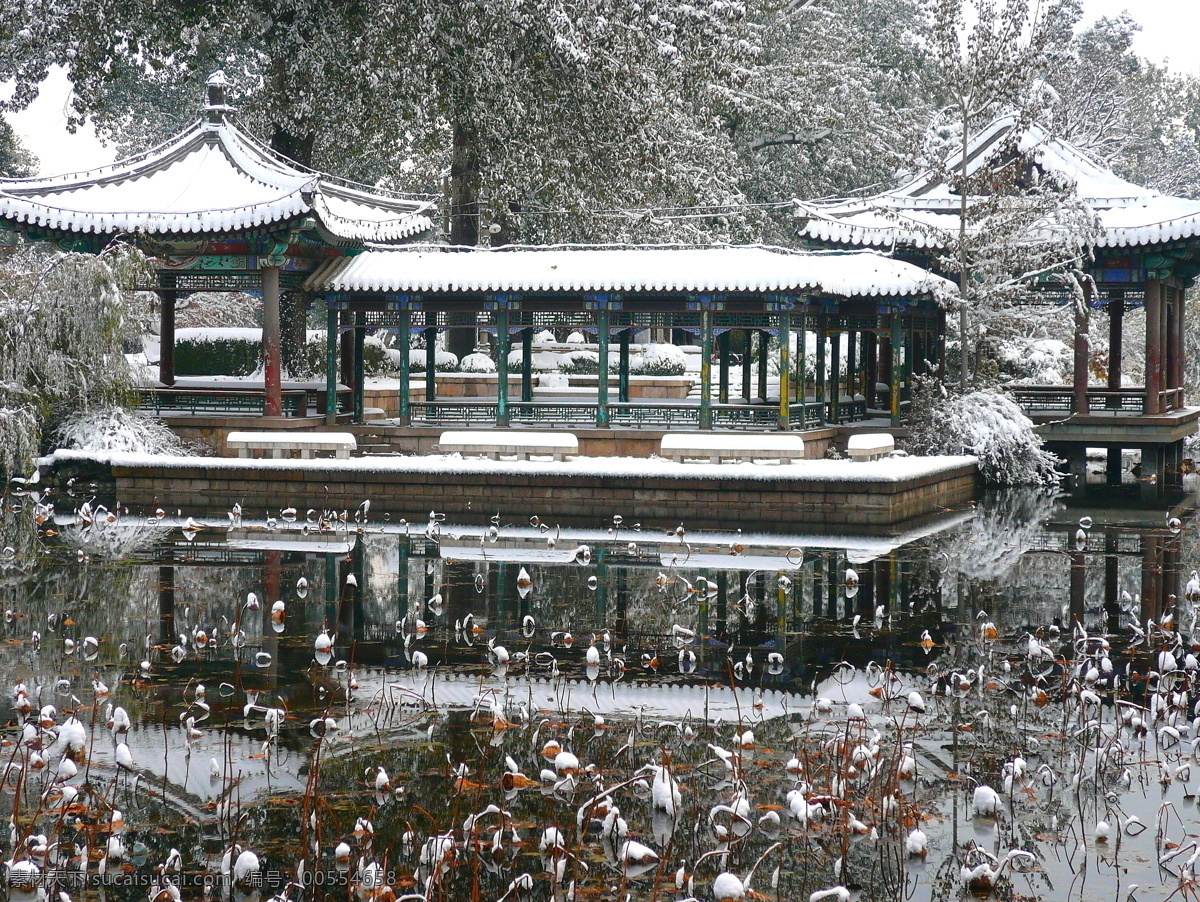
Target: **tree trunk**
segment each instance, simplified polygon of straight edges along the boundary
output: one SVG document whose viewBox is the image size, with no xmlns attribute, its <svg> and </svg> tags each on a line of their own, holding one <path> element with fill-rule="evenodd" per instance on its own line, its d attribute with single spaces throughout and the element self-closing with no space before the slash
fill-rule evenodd
<svg viewBox="0 0 1200 902">
<path fill-rule="evenodd" d="M 971 285 L 967 250 L 965 242 L 968 210 L 968 201 L 969 187 L 967 178 L 968 150 L 970 119 L 969 113 L 965 106 L 961 108 L 962 136 L 962 145 L 960 179 L 959 267 L 960 307 L 960 363 L 959 384 L 960 392 L 966 393 L 969 380 L 969 347 L 968 298 Z"/>
<path fill-rule="evenodd" d="M 450 244 L 475 248 L 479 243 L 480 211 L 479 204 L 480 171 L 475 132 L 457 121 L 454 125 L 449 189 L 450 217 Z M 475 344 L 475 330 L 471 328 L 454 328 L 447 331 L 446 348 L 460 358 L 472 352 Z"/>
</svg>

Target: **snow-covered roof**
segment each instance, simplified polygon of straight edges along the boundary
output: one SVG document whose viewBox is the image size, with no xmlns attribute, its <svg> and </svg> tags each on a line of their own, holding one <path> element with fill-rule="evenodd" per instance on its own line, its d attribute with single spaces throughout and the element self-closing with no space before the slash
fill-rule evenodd
<svg viewBox="0 0 1200 902">
<path fill-rule="evenodd" d="M 349 259 L 329 261 L 305 283 L 310 290 L 332 292 L 560 293 L 565 292 L 802 292 L 843 297 L 902 296 L 924 295 L 951 287 L 948 282 L 914 265 L 872 253 L 800 253 L 758 246 L 673 247 L 657 246 L 628 247 L 580 246 L 531 247 L 461 250 L 415 245 L 404 250 L 370 250 Z"/>
<path fill-rule="evenodd" d="M 1128 182 L 1065 140 L 1051 137 L 1040 125 L 1032 124 L 1016 137 L 1015 148 L 1028 155 L 1043 173 L 1058 175 L 1074 184 L 1076 196 L 1096 213 L 1100 224 L 1098 247 L 1128 247 L 1175 241 L 1200 236 L 1200 201 L 1170 196 Z M 926 172 L 896 190 L 868 197 L 821 203 L 796 202 L 796 216 L 807 220 L 800 230 L 804 236 L 823 243 L 857 247 L 891 247 L 897 245 L 931 248 L 941 245 L 938 234 L 956 230 L 961 200 L 937 174 Z M 1017 123 L 1012 116 L 999 117 L 979 132 L 967 147 L 967 174 L 974 174 L 1011 135 Z"/>
<path fill-rule="evenodd" d="M 395 243 L 429 230 L 428 201 L 388 195 L 344 183 L 283 158 L 235 125 L 225 106 L 210 102 L 205 115 L 182 133 L 150 151 L 110 165 L 80 173 L 24 179 L 0 179 L 0 221 L 56 231 L 106 235 L 124 233 L 158 235 L 231 234 L 280 225 L 304 217 L 312 217 L 319 232 L 330 244 Z"/>
</svg>

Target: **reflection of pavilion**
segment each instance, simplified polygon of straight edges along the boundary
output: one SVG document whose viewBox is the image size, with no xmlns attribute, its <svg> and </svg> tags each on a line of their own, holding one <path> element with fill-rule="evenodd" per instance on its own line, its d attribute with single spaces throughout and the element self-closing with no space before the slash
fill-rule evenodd
<svg viewBox="0 0 1200 902">
<path fill-rule="evenodd" d="M 1196 430 L 1200 409 L 1184 406 L 1185 293 L 1200 269 L 1200 201 L 1162 195 L 1124 180 L 1065 141 L 1051 138 L 1037 124 L 1015 136 L 1013 119 L 1004 116 L 982 129 L 968 147 L 968 175 L 997 156 L 1014 178 L 1014 187 L 1027 186 L 1031 175 L 1075 184 L 1075 194 L 1099 220 L 1100 228 L 1083 286 L 1084 302 L 1076 311 L 1073 384 L 1014 386 L 1013 395 L 1039 427 L 1048 445 L 1070 462 L 1073 494 L 1081 497 L 1085 490 L 1085 455 L 1088 447 L 1108 450 L 1107 484 L 1121 484 L 1120 449 L 1138 449 L 1142 457 L 1139 494 L 1146 502 L 1177 498 L 1182 486 L 1182 440 Z M 902 187 L 876 196 L 800 206 L 797 215 L 804 218 L 801 233 L 820 245 L 843 248 L 894 248 L 897 255 L 934 269 L 944 246 L 940 236 L 957 232 L 961 196 L 935 173 L 923 173 Z M 1125 315 L 1139 309 L 1145 309 L 1145 377 L 1143 386 L 1126 386 L 1121 379 Z M 1104 385 L 1089 385 L 1089 312 L 1100 309 L 1108 311 L 1110 353 Z M 1043 286 L 1048 303 L 1070 303 L 1072 296 L 1048 279 Z M 957 151 L 947 167 L 957 171 Z"/>
</svg>

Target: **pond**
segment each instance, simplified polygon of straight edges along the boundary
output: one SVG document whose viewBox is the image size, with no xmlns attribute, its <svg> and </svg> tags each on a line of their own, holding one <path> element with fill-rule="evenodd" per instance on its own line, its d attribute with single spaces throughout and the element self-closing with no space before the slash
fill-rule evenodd
<svg viewBox="0 0 1200 902">
<path fill-rule="evenodd" d="M 0 659 L 7 682 L 0 697 L 0 806 L 11 818 L 2 843 L 9 898 L 199 898 L 561 900 L 803 899 L 936 900 L 992 893 L 1002 898 L 1150 900 L 1195 895 L 1197 704 L 1195 526 L 1157 513 L 1069 511 L 1047 494 L 1014 491 L 891 536 L 745 534 L 711 523 L 652 530 L 627 521 L 562 525 L 545 513 L 514 524 L 399 523 L 358 511 L 279 511 L 259 521 L 242 512 L 126 511 L 111 500 L 7 494 L 0 524 Z"/>
</svg>

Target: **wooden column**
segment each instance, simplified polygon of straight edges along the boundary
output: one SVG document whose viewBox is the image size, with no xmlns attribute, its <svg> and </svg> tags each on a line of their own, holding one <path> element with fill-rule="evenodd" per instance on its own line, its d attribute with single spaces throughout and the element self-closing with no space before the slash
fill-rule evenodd
<svg viewBox="0 0 1200 902">
<path fill-rule="evenodd" d="M 400 426 L 409 426 L 411 421 L 411 310 L 407 307 L 398 311 L 399 319 L 400 347 L 399 376 L 398 421 Z"/>
<path fill-rule="evenodd" d="M 742 393 L 743 401 L 749 403 L 751 399 L 751 376 L 752 354 L 752 340 L 753 332 L 747 329 L 742 331 L 744 344 L 741 369 L 742 379 Z"/>
<path fill-rule="evenodd" d="M 885 384 L 890 386 L 892 381 L 893 369 L 892 321 L 891 314 L 887 314 L 889 326 L 889 331 L 885 334 L 878 336 L 878 374 L 877 384 Z M 890 412 L 892 404 L 891 389 L 889 388 L 887 407 Z"/>
<path fill-rule="evenodd" d="M 335 424 L 338 410 L 337 405 L 338 370 L 338 328 L 339 312 L 334 306 L 328 306 L 326 320 L 326 380 L 325 421 L 327 425 Z"/>
<path fill-rule="evenodd" d="M 727 329 L 718 336 L 719 374 L 718 386 L 720 404 L 729 404 L 730 348 L 730 333 Z"/>
<path fill-rule="evenodd" d="M 1139 482 L 1139 497 L 1144 502 L 1155 502 L 1161 498 L 1164 465 L 1163 445 L 1147 445 L 1142 448 Z"/>
<path fill-rule="evenodd" d="M 596 426 L 601 427 L 609 427 L 608 390 L 608 375 L 609 309 L 605 300 L 604 307 L 597 311 L 598 365 L 598 393 L 596 419 Z"/>
<path fill-rule="evenodd" d="M 630 399 L 630 348 L 631 330 L 627 329 L 619 333 L 618 395 L 619 403 L 628 403 Z"/>
<path fill-rule="evenodd" d="M 865 377 L 865 395 L 867 408 L 875 408 L 877 404 L 876 386 L 878 382 L 878 354 L 879 342 L 877 333 L 872 330 L 864 333 Z"/>
<path fill-rule="evenodd" d="M 1176 289 L 1177 307 L 1176 327 L 1174 335 L 1174 359 L 1176 363 L 1176 386 L 1182 390 L 1178 393 L 1176 406 L 1179 410 L 1186 405 L 1183 390 L 1186 381 L 1185 370 L 1185 355 L 1186 315 L 1187 311 L 1186 302 L 1186 292 L 1181 288 Z"/>
<path fill-rule="evenodd" d="M 1086 416 L 1089 412 L 1088 391 L 1090 336 L 1089 337 L 1090 305 L 1092 297 L 1091 281 L 1085 281 L 1083 288 L 1084 297 L 1082 304 L 1076 306 L 1074 320 L 1073 398 L 1072 405 L 1073 414 Z"/>
<path fill-rule="evenodd" d="M 825 425 L 828 421 L 826 402 L 826 314 L 822 311 L 817 317 L 816 340 L 816 355 L 814 379 L 814 401 L 818 406 L 819 422 Z"/>
<path fill-rule="evenodd" d="M 497 329 L 497 404 L 496 427 L 506 429 L 509 425 L 508 396 L 508 365 L 509 343 L 509 311 L 507 306 L 500 306 L 495 313 Z"/>
<path fill-rule="evenodd" d="M 353 313 L 348 309 L 342 308 L 339 314 L 339 352 L 340 358 L 339 379 L 342 384 L 352 387 L 353 381 L 353 341 L 350 333 L 353 327 Z"/>
<path fill-rule="evenodd" d="M 799 314 L 799 327 L 797 333 L 797 353 L 794 365 L 797 373 L 797 393 L 796 398 L 799 406 L 798 417 L 799 428 L 803 429 L 807 427 L 806 401 L 807 363 L 806 359 L 807 337 L 807 315 L 802 308 Z"/>
<path fill-rule="evenodd" d="M 848 330 L 845 334 L 846 340 L 846 379 L 847 393 L 850 397 L 852 405 L 858 386 L 857 332 Z"/>
<path fill-rule="evenodd" d="M 160 293 L 160 326 L 159 383 L 170 387 L 176 383 L 175 366 L 175 336 L 176 306 L 178 293 L 175 289 L 176 277 L 174 273 L 159 273 Z"/>
<path fill-rule="evenodd" d="M 1106 485 L 1109 487 L 1120 487 L 1122 476 L 1122 449 L 1118 446 L 1110 445 L 1106 447 Z"/>
<path fill-rule="evenodd" d="M 279 266 L 267 266 L 262 269 L 263 330 L 262 339 L 264 358 L 264 417 L 279 417 L 283 416 L 281 390 Z"/>
<path fill-rule="evenodd" d="M 711 402 L 711 368 L 712 346 L 712 313 L 711 309 L 706 308 L 701 310 L 701 357 L 700 370 L 701 382 L 699 412 L 699 428 L 703 430 L 712 429 Z"/>
<path fill-rule="evenodd" d="M 1109 315 L 1109 356 L 1107 386 L 1110 390 L 1120 390 L 1122 386 L 1123 344 L 1123 326 L 1125 303 L 1123 299 L 1114 299 L 1108 303 L 1107 308 Z"/>
<path fill-rule="evenodd" d="M 426 311 L 426 327 L 424 331 L 426 359 L 426 371 L 425 376 L 426 384 L 425 401 L 430 402 L 436 400 L 436 356 L 437 328 L 430 325 L 436 322 L 436 312 Z"/>
<path fill-rule="evenodd" d="M 529 328 L 522 331 L 521 336 L 522 357 L 521 362 L 521 400 L 527 403 L 532 401 L 532 345 L 533 329 Z"/>
<path fill-rule="evenodd" d="M 781 430 L 790 430 L 790 400 L 791 384 L 790 375 L 791 371 L 790 358 L 790 310 L 784 309 L 779 312 L 780 365 L 779 370 L 780 389 L 778 425 Z"/>
<path fill-rule="evenodd" d="M 769 333 L 765 331 L 759 331 L 758 376 L 758 385 L 759 399 L 765 403 L 768 395 L 767 383 L 768 371 L 768 363 Z"/>
<path fill-rule="evenodd" d="M 354 421 L 361 424 L 364 418 L 365 396 L 365 363 L 364 354 L 365 332 L 365 311 L 356 311 L 354 315 L 355 322 L 353 331 L 354 371 L 353 396 L 354 402 Z"/>
<path fill-rule="evenodd" d="M 831 347 L 829 364 L 830 368 L 829 388 L 830 398 L 830 419 L 835 425 L 841 422 L 841 331 L 833 331 L 830 336 Z"/>
<path fill-rule="evenodd" d="M 889 346 L 889 356 L 891 364 L 890 381 L 890 418 L 893 426 L 899 426 L 901 422 L 901 388 L 903 380 L 903 363 L 901 352 L 903 345 L 902 318 L 899 312 L 891 312 L 890 317 L 891 332 Z"/>
<path fill-rule="evenodd" d="M 1161 394 L 1163 387 L 1163 359 L 1161 342 L 1162 320 L 1161 283 L 1156 279 L 1148 279 L 1145 286 L 1146 341 L 1145 348 L 1145 392 L 1143 410 L 1145 414 L 1154 415 L 1162 413 Z M 1143 480 L 1146 475 L 1143 471 Z"/>
</svg>

